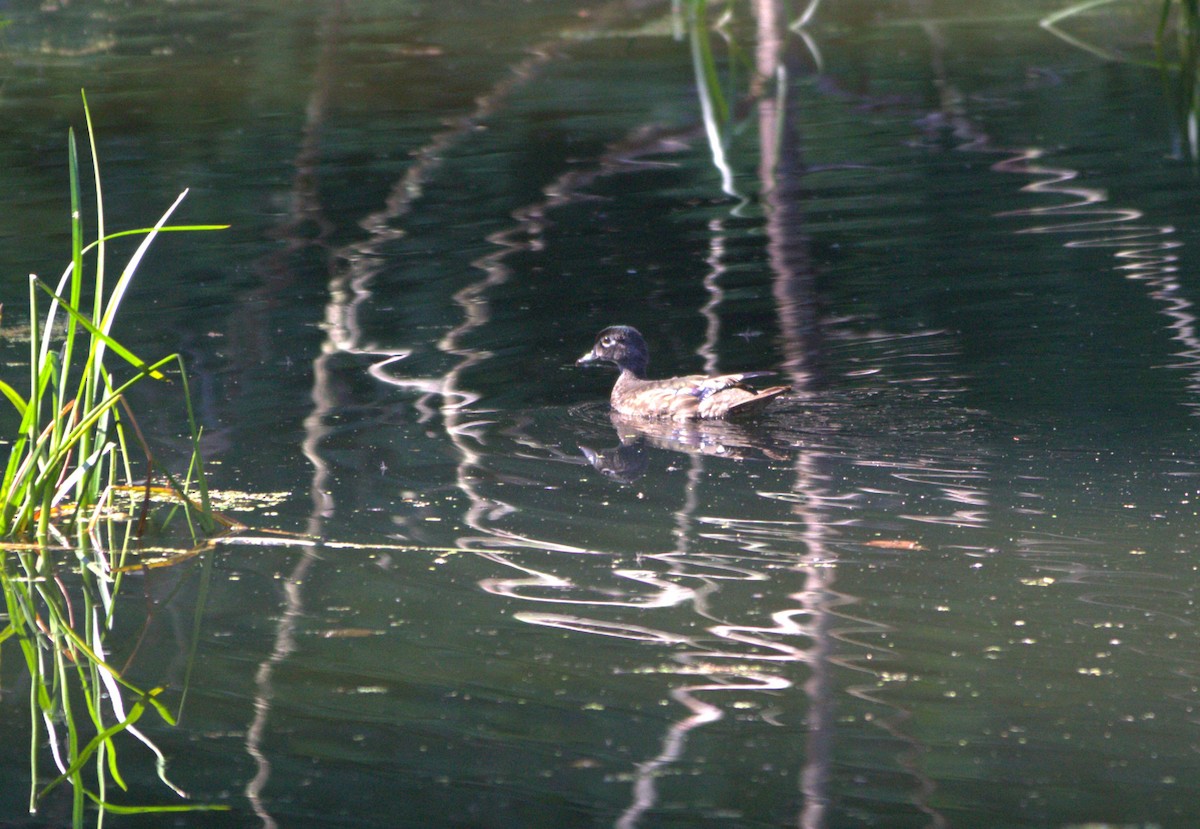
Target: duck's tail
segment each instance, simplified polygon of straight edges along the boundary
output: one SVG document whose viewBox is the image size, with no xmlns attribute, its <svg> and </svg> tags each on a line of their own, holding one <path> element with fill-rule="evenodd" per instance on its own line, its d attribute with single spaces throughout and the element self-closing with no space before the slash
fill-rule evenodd
<svg viewBox="0 0 1200 829">
<path fill-rule="evenodd" d="M 760 412 L 776 398 L 792 390 L 790 386 L 774 386 L 755 392 L 753 396 L 741 401 L 730 407 L 728 413 L 728 417 L 742 417 L 754 415 Z"/>
</svg>

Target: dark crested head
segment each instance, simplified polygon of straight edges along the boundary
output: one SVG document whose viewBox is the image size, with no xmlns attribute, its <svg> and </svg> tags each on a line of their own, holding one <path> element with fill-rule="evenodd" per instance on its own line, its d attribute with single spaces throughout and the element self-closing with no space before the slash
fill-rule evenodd
<svg viewBox="0 0 1200 829">
<path fill-rule="evenodd" d="M 644 378 L 648 364 L 648 350 L 642 335 L 634 328 L 627 326 L 612 326 L 603 330 L 598 334 L 592 350 L 577 361 L 577 366 L 598 362 L 613 362 L 623 371 L 627 370 L 639 378 Z"/>
</svg>

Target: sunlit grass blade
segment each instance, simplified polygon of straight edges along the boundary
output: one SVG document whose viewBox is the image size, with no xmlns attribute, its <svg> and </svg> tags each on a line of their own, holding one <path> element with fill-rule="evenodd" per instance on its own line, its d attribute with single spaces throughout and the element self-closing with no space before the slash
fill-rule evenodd
<svg viewBox="0 0 1200 829">
<path fill-rule="evenodd" d="M 110 241 L 124 237 L 144 235 L 152 233 L 167 233 L 226 230 L 231 226 L 227 224 L 197 224 L 195 225 L 165 225 L 161 227 L 148 227 L 114 232 L 104 237 L 104 241 Z M 97 247 L 98 243 L 94 242 L 83 249 L 85 254 Z M 186 191 L 181 196 L 186 195 Z"/>
<path fill-rule="evenodd" d="M 189 191 L 185 189 L 176 199 L 150 231 L 146 234 L 126 265 L 114 288 L 106 304 L 101 318 L 100 327 L 105 336 L 101 345 L 95 349 L 95 360 L 98 364 L 103 359 L 103 345 L 112 342 L 106 337 L 110 332 L 117 312 L 138 266 L 162 227 L 182 202 Z"/>
<path fill-rule="evenodd" d="M 24 419 L 27 406 L 25 399 L 10 385 L 0 380 L 0 394 L 3 394 L 13 405 L 21 419 Z"/>
<path fill-rule="evenodd" d="M 97 228 L 97 240 L 95 244 L 97 251 L 94 284 L 94 318 L 99 318 L 103 300 L 106 267 L 105 244 L 108 238 L 105 232 L 106 225 L 99 159 L 96 143 L 96 135 L 85 91 L 81 89 L 81 95 L 91 154 L 95 197 L 95 216 Z M 72 295 L 77 306 L 80 299 Z"/>
</svg>

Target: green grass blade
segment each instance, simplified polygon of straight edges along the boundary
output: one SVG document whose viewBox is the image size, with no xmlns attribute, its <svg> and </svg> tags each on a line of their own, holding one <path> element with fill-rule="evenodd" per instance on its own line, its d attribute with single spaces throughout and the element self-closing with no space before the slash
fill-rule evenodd
<svg viewBox="0 0 1200 829">
<path fill-rule="evenodd" d="M 180 355 L 178 362 L 183 393 L 188 419 L 192 449 L 192 459 L 187 476 L 189 481 L 194 473 L 200 496 L 200 504 L 205 515 L 212 512 L 202 454 L 200 450 L 200 439 L 203 431 L 197 424 L 190 396 L 190 388 L 187 376 L 186 367 Z M 212 522 L 204 521 L 205 532 L 212 532 L 217 528 Z"/>
<path fill-rule="evenodd" d="M 161 227 L 152 227 L 133 229 L 111 233 L 105 237 L 105 241 L 110 241 L 122 237 L 155 233 L 206 231 L 212 231 L 229 229 L 232 225 L 224 224 L 202 224 L 198 225 L 165 225 Z M 85 254 L 98 245 L 95 242 L 84 248 Z"/>
<path fill-rule="evenodd" d="M 72 302 L 77 305 L 82 291 L 83 234 L 78 154 L 74 130 L 70 128 L 68 136 L 69 178 L 71 211 L 72 253 L 72 264 L 69 272 L 72 276 L 71 292 Z M 67 355 L 71 353 L 75 335 L 74 325 L 69 325 L 67 331 Z M 47 340 L 52 326 L 53 310 L 47 324 Z"/>
<path fill-rule="evenodd" d="M 139 358 L 95 325 L 66 299 L 54 291 L 51 287 L 40 280 L 34 278 L 38 287 L 58 302 L 70 315 L 75 320 L 101 342 L 141 372 L 159 380 L 166 380 L 165 376 L 159 372 L 149 369 L 148 364 Z"/>
<path fill-rule="evenodd" d="M 27 409 L 27 403 L 21 395 L 7 383 L 0 381 L 0 391 L 13 405 L 21 419 L 24 420 Z"/>
<path fill-rule="evenodd" d="M 36 439 L 37 423 L 39 418 L 41 399 L 39 388 L 39 375 L 41 363 L 39 359 L 38 334 L 37 290 L 35 284 L 37 277 L 31 273 L 29 286 L 30 294 L 29 302 L 30 308 L 30 332 L 29 336 L 30 350 L 30 390 L 29 409 L 23 425 L 26 436 L 31 442 Z"/>
<path fill-rule="evenodd" d="M 103 800 L 90 791 L 86 794 L 96 805 L 114 814 L 121 815 L 133 815 L 167 813 L 199 812 L 214 811 L 229 811 L 232 807 L 220 804 L 192 804 L 151 806 L 122 806 Z"/>
<path fill-rule="evenodd" d="M 140 699 L 132 705 L 128 716 L 99 732 L 81 749 L 77 753 L 71 764 L 56 778 L 47 784 L 39 793 L 39 798 L 45 797 L 49 792 L 62 783 L 76 776 L 102 744 L 110 742 L 112 737 L 124 731 L 141 717 L 146 708 L 146 704 Z M 119 784 L 124 789 L 123 781 Z"/>
</svg>

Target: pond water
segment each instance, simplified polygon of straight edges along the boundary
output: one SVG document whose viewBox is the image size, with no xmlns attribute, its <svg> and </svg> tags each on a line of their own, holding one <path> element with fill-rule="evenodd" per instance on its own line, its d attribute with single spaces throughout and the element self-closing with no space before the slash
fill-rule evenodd
<svg viewBox="0 0 1200 829">
<path fill-rule="evenodd" d="M 731 114 L 707 121 L 685 24 L 666 2 L 216 2 L 2 5 L 0 288 L 6 325 L 20 322 L 29 272 L 56 276 L 68 258 L 66 127 L 82 128 L 81 86 L 96 122 L 109 228 L 147 226 L 187 187 L 178 221 L 230 223 L 225 232 L 158 239 L 116 331 L 140 353 L 186 355 L 215 489 L 278 495 L 278 504 L 235 515 L 256 530 L 205 556 L 128 579 L 112 646 L 140 683 L 166 686 L 180 724 L 148 727 L 180 788 L 227 811 L 138 818 L 107 816 L 112 825 L 468 827 L 1192 827 L 1200 823 L 1200 616 L 1197 612 L 1200 341 L 1195 325 L 1198 176 L 1167 76 L 1152 65 L 1157 3 L 1119 2 L 1058 24 L 1073 43 L 1037 25 L 1058 2 L 832 2 L 792 29 L 770 23 L 782 3 L 739 4 L 707 39 Z M 599 330 L 614 322 L 638 327 L 651 345 L 651 374 L 775 370 L 794 391 L 753 422 L 686 425 L 613 420 L 606 401 L 614 373 L 574 367 Z M 3 664 L 0 823 L 56 826 L 71 814 L 65 791 L 28 817 L 28 680 L 8 654 Z M 142 427 L 163 458 L 184 457 L 176 387 L 135 399 Z M 176 803 L 140 746 L 129 744 L 125 803 Z M 13 342 L 3 358 L 17 378 L 25 350 Z"/>
</svg>

